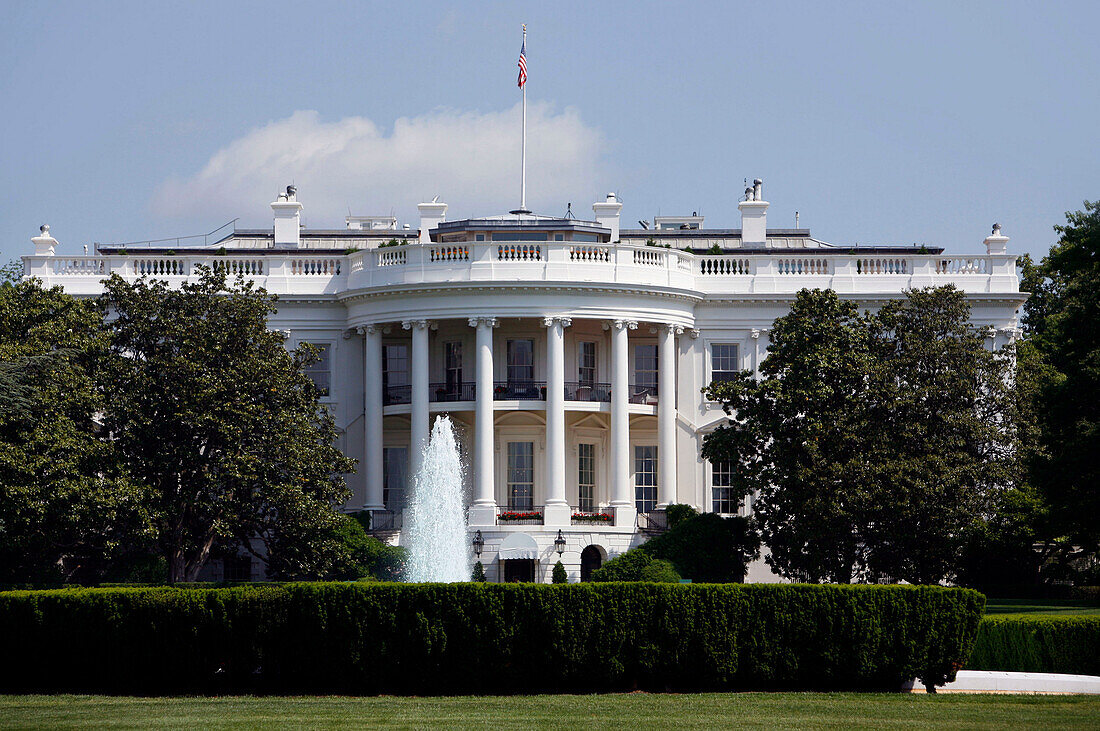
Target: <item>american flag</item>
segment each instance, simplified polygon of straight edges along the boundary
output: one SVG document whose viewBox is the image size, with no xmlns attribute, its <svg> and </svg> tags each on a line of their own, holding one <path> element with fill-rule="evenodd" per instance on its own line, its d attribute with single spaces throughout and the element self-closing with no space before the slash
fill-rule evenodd
<svg viewBox="0 0 1100 731">
<path fill-rule="evenodd" d="M 522 45 L 518 63 L 519 70 L 518 79 L 518 87 L 522 88 L 525 84 L 527 79 L 527 72 L 525 50 L 525 37 Z"/>
</svg>

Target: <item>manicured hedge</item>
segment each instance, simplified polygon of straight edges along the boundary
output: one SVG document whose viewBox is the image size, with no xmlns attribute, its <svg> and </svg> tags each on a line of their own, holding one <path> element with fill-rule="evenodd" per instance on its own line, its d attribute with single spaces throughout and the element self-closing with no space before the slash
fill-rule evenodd
<svg viewBox="0 0 1100 731">
<path fill-rule="evenodd" d="M 212 589 L 84 589 L 0 593 L 0 691 L 101 692 L 139 694 L 250 692 L 345 693 L 488 693 L 574 690 L 802 687 L 888 688 L 914 676 L 936 683 L 952 677 L 969 655 L 985 598 L 972 590 L 895 586 L 576 584 L 563 586 L 520 584 L 320 584 Z"/>
<path fill-rule="evenodd" d="M 966 665 L 967 669 L 1063 673 L 1100 675 L 1100 615 L 1071 616 L 1044 617 L 987 617 L 982 620 L 970 659 Z"/>
</svg>

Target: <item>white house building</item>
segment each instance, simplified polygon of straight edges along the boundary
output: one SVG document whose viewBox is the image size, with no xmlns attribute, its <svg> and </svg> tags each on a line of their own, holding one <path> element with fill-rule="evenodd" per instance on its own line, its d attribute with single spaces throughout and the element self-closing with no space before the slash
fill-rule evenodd
<svg viewBox="0 0 1100 731">
<path fill-rule="evenodd" d="M 620 227 L 621 204 L 613 194 L 594 204 L 592 221 L 518 213 L 449 221 L 447 203 L 420 203 L 418 227 L 399 226 L 395 217 L 349 216 L 344 229 L 312 230 L 300 227 L 301 204 L 292 186 L 273 203 L 274 225 L 268 229 L 238 230 L 194 247 L 176 241 L 97 246 L 93 255 L 77 255 L 42 230 L 32 256 L 24 256 L 25 273 L 77 295 L 100 295 L 104 276 L 153 277 L 181 283 L 202 263 L 251 278 L 281 299 L 270 326 L 288 333 L 288 345 L 313 342 L 325 352 L 310 374 L 323 388 L 342 434 L 340 447 L 361 465 L 348 479 L 354 494 L 346 509 L 372 511 L 374 529 L 388 540 L 398 541 L 407 484 L 436 415 L 451 415 L 468 458 L 469 530 L 490 580 L 531 579 L 546 582 L 559 555 L 574 581 L 662 528 L 663 506 L 684 502 L 704 511 L 735 513 L 739 502 L 728 486 L 728 468 L 699 459 L 703 436 L 726 418 L 700 391 L 707 384 L 742 369 L 757 369 L 767 352 L 769 328 L 803 287 L 830 288 L 870 309 L 910 288 L 952 283 L 969 294 L 974 322 L 987 327 L 990 348 L 1011 342 L 1018 332 L 1017 311 L 1024 299 L 1006 239 L 995 226 L 982 256 L 951 256 L 926 246 L 836 246 L 813 238 L 807 229 L 768 229 L 761 182 L 757 180 L 740 204 L 741 228 L 707 229 L 702 216 L 660 217 L 633 229 Z M 750 567 L 748 580 L 769 580 L 769 570 L 760 562 Z"/>
</svg>

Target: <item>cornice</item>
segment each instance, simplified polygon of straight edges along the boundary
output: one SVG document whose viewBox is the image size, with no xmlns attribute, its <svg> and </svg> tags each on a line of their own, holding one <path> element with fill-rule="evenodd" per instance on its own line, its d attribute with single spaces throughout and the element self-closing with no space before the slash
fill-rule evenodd
<svg viewBox="0 0 1100 731">
<path fill-rule="evenodd" d="M 386 299 L 411 295 L 449 294 L 466 292 L 483 293 L 490 291 L 497 294 L 576 293 L 600 293 L 637 295 L 695 303 L 703 300 L 703 294 L 677 288 L 643 285 L 634 286 L 579 282 L 546 283 L 542 282 L 527 284 L 512 282 L 495 282 L 463 281 L 452 283 L 441 283 L 388 286 L 374 290 L 367 289 L 353 290 L 335 295 L 340 302 L 352 302 L 370 299 Z"/>
</svg>

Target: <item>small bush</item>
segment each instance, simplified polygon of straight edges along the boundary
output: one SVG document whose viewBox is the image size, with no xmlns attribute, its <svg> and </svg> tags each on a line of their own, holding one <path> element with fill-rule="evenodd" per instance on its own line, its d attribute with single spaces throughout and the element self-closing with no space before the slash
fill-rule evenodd
<svg viewBox="0 0 1100 731">
<path fill-rule="evenodd" d="M 645 542 L 639 549 L 653 557 L 670 561 L 679 574 L 696 582 L 722 583 L 743 581 L 748 562 L 758 555 L 759 539 L 748 517 L 723 517 L 715 513 L 689 515 L 686 511 L 677 511 L 675 517 L 669 505 L 669 530 Z"/>
<path fill-rule="evenodd" d="M 553 568 L 552 575 L 552 584 L 567 584 L 568 580 L 567 573 L 561 561 L 557 561 Z"/>
<path fill-rule="evenodd" d="M 894 688 L 910 677 L 940 684 L 967 660 L 984 604 L 982 596 L 970 590 L 905 586 L 730 585 L 623 583 L 551 585 L 529 584 L 410 584 L 349 582 L 206 588 L 75 589 L 0 593 L 0 692 L 99 692 L 158 695 L 200 693 L 447 694 L 644 689 L 671 690 L 762 688 Z"/>
<path fill-rule="evenodd" d="M 648 554 L 640 549 L 632 549 L 604 563 L 602 567 L 592 572 L 591 581 L 598 582 L 646 581 L 663 582 L 678 582 L 680 578 L 671 563 L 667 561 L 654 559 Z"/>
<path fill-rule="evenodd" d="M 395 581 L 401 578 L 407 551 L 403 548 L 389 545 L 366 533 L 364 523 L 369 525 L 370 515 L 368 511 L 344 517 L 337 531 L 337 537 L 341 546 L 341 558 L 326 578 L 340 580 L 354 580 L 369 576 L 384 581 Z"/>
<path fill-rule="evenodd" d="M 699 515 L 698 511 L 691 505 L 683 504 L 669 504 L 666 509 L 667 527 L 671 529 L 683 521 L 693 517 Z"/>
<path fill-rule="evenodd" d="M 483 564 L 478 560 L 473 567 L 471 580 L 474 582 L 486 582 L 486 576 Z"/>
<path fill-rule="evenodd" d="M 980 624 L 970 660 L 967 664 L 967 669 L 1100 675 L 1100 615 L 1071 616 L 1045 617 L 985 617 Z"/>
</svg>

